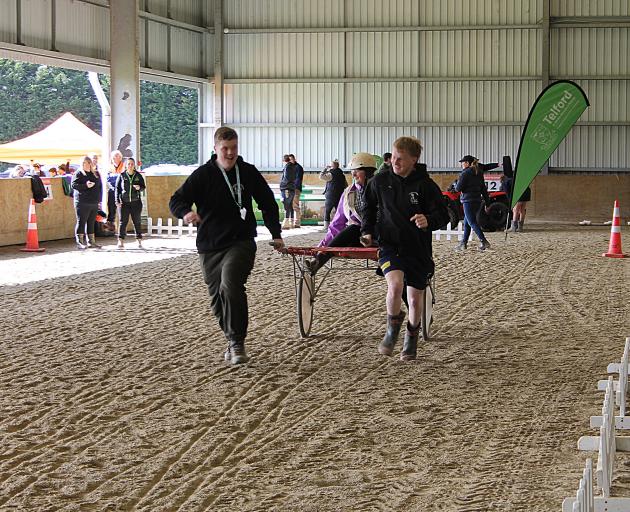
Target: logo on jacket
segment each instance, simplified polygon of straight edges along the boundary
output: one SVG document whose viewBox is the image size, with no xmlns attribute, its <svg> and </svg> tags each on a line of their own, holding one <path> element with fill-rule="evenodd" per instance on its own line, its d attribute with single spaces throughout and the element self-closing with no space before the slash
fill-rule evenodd
<svg viewBox="0 0 630 512">
<path fill-rule="evenodd" d="M 411 192 L 410 191 L 409 196 L 410 203 L 415 205 L 419 204 L 419 193 L 417 192 Z"/>
</svg>

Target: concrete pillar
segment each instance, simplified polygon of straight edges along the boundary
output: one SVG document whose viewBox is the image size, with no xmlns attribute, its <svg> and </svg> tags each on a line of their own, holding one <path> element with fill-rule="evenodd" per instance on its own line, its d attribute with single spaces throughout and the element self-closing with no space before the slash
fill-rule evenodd
<svg viewBox="0 0 630 512">
<path fill-rule="evenodd" d="M 110 0 L 110 41 L 111 85 L 110 99 L 111 107 L 111 124 L 112 150 L 117 149 L 121 151 L 124 157 L 133 156 L 138 161 L 140 157 L 140 104 L 139 81 L 139 30 L 138 26 L 139 14 L 139 0 Z"/>
</svg>

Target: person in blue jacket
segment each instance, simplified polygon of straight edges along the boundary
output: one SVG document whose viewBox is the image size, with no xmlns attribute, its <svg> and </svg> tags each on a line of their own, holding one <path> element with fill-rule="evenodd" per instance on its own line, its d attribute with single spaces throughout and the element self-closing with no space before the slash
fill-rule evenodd
<svg viewBox="0 0 630 512">
<path fill-rule="evenodd" d="M 470 155 L 465 155 L 460 161 L 463 170 L 460 174 L 454 190 L 461 193 L 460 198 L 463 207 L 465 219 L 463 239 L 455 249 L 459 251 L 466 249 L 470 235 L 472 229 L 480 240 L 479 250 L 483 251 L 491 246 L 487 239 L 477 220 L 477 215 L 481 208 L 481 202 L 483 197 L 486 205 L 490 205 L 490 200 L 483 174 L 484 169 L 482 164 L 474 157 Z"/>
</svg>

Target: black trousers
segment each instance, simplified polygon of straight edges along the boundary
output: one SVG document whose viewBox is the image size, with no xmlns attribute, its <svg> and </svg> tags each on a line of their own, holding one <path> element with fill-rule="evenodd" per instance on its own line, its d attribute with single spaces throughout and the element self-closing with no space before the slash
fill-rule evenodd
<svg viewBox="0 0 630 512">
<path fill-rule="evenodd" d="M 295 196 L 296 190 L 281 190 L 281 195 L 284 207 L 285 213 L 285 218 L 293 219 L 295 215 L 293 205 L 293 201 Z"/>
<path fill-rule="evenodd" d="M 116 213 L 115 192 L 112 188 L 108 192 L 108 203 L 107 201 L 108 209 L 107 222 L 113 223 L 116 217 Z"/>
<path fill-rule="evenodd" d="M 340 196 L 328 194 L 325 197 L 325 199 L 324 222 L 329 223 L 331 220 L 331 214 L 333 209 L 338 206 L 338 201 L 339 203 Z"/>
<path fill-rule="evenodd" d="M 135 232 L 136 239 L 142 239 L 141 224 L 142 201 L 134 201 L 130 203 L 123 203 L 121 207 L 119 231 L 119 239 L 125 239 L 127 231 L 127 227 L 130 217 L 131 217 Z"/>
<path fill-rule="evenodd" d="M 360 238 L 361 234 L 359 225 L 349 225 L 341 231 L 332 239 L 328 245 L 328 247 L 361 247 Z M 316 270 L 317 270 L 330 260 L 332 256 L 326 253 L 317 253 L 316 258 L 317 263 Z"/>
<path fill-rule="evenodd" d="M 248 306 L 245 285 L 253 267 L 256 253 L 256 243 L 251 239 L 239 241 L 225 249 L 199 255 L 204 281 L 207 286 L 211 301 L 212 311 L 228 341 L 233 342 L 244 342 L 247 334 L 248 322 Z"/>
<path fill-rule="evenodd" d="M 75 235 L 94 234 L 95 230 L 95 224 L 98 207 L 98 203 L 89 204 L 74 202 L 75 206 L 77 221 L 75 227 Z"/>
</svg>

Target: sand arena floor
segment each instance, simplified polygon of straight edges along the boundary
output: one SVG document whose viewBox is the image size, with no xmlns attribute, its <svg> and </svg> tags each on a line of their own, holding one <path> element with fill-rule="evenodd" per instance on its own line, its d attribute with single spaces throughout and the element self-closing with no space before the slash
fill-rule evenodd
<svg viewBox="0 0 630 512">
<path fill-rule="evenodd" d="M 131 257 L 123 266 L 0 288 L 3 316 L 0 340 L 0 510 L 67 511 L 137 510 L 428 511 L 560 511 L 563 497 L 574 495 L 587 455 L 577 451 L 577 437 L 596 432 L 589 428 L 589 416 L 600 413 L 603 397 L 595 388 L 608 363 L 621 357 L 625 336 L 630 335 L 630 261 L 601 258 L 609 239 L 609 229 L 532 226 L 519 235 L 490 234 L 492 251 L 453 253 L 454 242 L 434 242 L 438 284 L 434 339 L 421 346 L 417 362 L 405 363 L 376 354 L 384 323 L 384 281 L 369 272 L 340 272 L 331 276 L 317 300 L 313 339 L 301 340 L 297 330 L 290 259 L 277 255 L 262 241 L 248 288 L 250 303 L 249 364 L 234 368 L 222 364 L 224 340 L 211 314 L 196 255 L 186 248 L 173 258 L 136 264 Z M 618 454 L 613 495 L 630 497 L 630 455 Z M 0 273 L 11 273 L 9 262 L 15 248 L 0 251 Z M 291 245 L 312 245 L 321 235 L 312 233 L 290 239 Z M 77 257 L 68 243 L 59 250 L 70 266 Z M 22 270 L 34 261 L 22 256 Z"/>
</svg>

